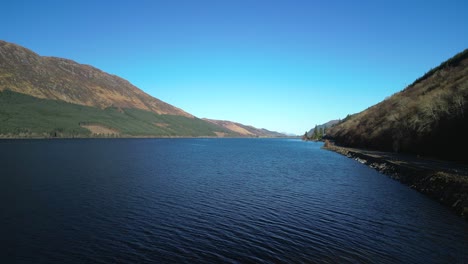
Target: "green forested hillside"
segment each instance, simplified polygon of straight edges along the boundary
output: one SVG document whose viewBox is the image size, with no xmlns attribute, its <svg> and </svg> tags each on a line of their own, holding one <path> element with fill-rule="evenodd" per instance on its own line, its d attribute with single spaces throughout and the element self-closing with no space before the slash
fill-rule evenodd
<svg viewBox="0 0 468 264">
<path fill-rule="evenodd" d="M 96 136 L 82 126 L 89 125 L 97 125 L 110 129 L 115 132 L 110 135 L 104 134 L 100 136 L 161 136 L 165 137 L 176 136 L 217 136 L 216 132 L 221 132 L 228 136 L 239 136 L 233 132 L 197 118 L 193 118 L 177 115 L 161 115 L 151 112 L 137 109 L 119 108 L 111 107 L 104 109 L 68 103 L 56 100 L 41 99 L 7 90 L 0 92 L 0 137 L 77 137 Z"/>
</svg>

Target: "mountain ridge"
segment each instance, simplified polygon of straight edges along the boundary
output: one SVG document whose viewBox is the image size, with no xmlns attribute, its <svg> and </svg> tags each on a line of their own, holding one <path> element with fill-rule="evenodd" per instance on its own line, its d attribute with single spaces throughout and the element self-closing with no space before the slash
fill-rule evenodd
<svg viewBox="0 0 468 264">
<path fill-rule="evenodd" d="M 39 98 L 46 99 L 60 100 L 71 103 L 82 105 L 98 107 L 102 109 L 109 107 L 135 108 L 160 114 L 169 114 L 193 117 L 193 115 L 149 95 L 123 78 L 105 72 L 90 65 L 78 63 L 69 59 L 47 56 L 41 56 L 34 52 L 18 45 L 0 40 L 0 91 L 7 89 Z"/>
<path fill-rule="evenodd" d="M 239 134 L 243 136 L 260 137 L 285 137 L 287 136 L 282 133 L 276 132 L 277 131 L 272 131 L 262 128 L 256 128 L 252 126 L 246 125 L 236 122 L 224 120 L 217 120 L 213 119 L 203 118 L 203 120 L 207 121 Z"/>
</svg>

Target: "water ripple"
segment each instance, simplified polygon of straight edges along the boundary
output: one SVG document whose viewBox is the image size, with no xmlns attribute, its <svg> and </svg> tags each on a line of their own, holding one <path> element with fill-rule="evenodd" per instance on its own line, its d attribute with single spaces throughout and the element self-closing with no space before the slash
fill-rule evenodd
<svg viewBox="0 0 468 264">
<path fill-rule="evenodd" d="M 338 263 L 468 263 L 468 225 L 445 208 L 408 188 L 360 164 L 334 153 L 321 150 L 319 144 L 288 140 L 260 140 L 238 139 L 214 140 L 180 139 L 176 140 L 152 140 L 34 141 L 30 144 L 4 144 L 0 150 L 0 161 L 5 189 L 2 206 L 7 217 L 3 218 L 4 237 L 15 237 L 15 241 L 9 241 L 6 252 L 19 252 L 2 261 L 6 263 L 61 263 L 65 260 L 71 263 Z M 20 156 L 26 165 L 20 168 L 11 166 Z M 62 154 L 63 143 L 70 149 L 70 153 Z M 50 150 L 47 155 L 40 155 L 45 147 Z M 49 163 L 59 158 L 60 153 L 61 164 Z"/>
</svg>

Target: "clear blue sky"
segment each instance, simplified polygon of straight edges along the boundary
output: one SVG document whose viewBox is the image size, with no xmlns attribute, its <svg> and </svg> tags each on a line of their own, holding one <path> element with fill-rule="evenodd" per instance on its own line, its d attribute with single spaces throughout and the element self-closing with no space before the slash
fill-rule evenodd
<svg viewBox="0 0 468 264">
<path fill-rule="evenodd" d="M 199 117 L 230 120 L 273 130 L 301 134 L 315 125 L 361 111 L 402 89 L 431 68 L 468 47 L 468 1 L 385 1 L 381 0 L 363 1 L 317 1 L 309 0 L 259 1 L 229 0 L 205 1 L 201 0 L 183 1 L 176 0 L 158 1 L 31 1 L 11 0 L 2 4 L 2 24 L 0 28 L 0 39 L 22 45 L 42 55 L 63 57 L 94 66 L 107 72 L 121 76 L 151 95 L 185 110 Z"/>
</svg>

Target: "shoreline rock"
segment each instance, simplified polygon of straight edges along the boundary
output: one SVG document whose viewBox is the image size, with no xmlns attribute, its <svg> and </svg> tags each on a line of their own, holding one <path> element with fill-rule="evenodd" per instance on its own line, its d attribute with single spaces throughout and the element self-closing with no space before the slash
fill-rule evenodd
<svg viewBox="0 0 468 264">
<path fill-rule="evenodd" d="M 401 162 L 401 160 L 389 160 L 388 158 L 378 157 L 366 153 L 357 149 L 353 149 L 337 146 L 327 141 L 322 148 L 333 151 L 353 159 L 374 169 L 410 187 L 411 188 L 420 192 L 448 207 L 468 222 L 468 176 L 447 171 L 430 169 L 411 162 Z"/>
</svg>

